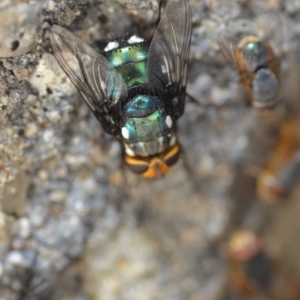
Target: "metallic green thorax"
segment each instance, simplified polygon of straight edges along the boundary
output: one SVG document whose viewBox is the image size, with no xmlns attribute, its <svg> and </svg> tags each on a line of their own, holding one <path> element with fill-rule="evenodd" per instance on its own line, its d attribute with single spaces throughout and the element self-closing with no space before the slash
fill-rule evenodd
<svg viewBox="0 0 300 300">
<path fill-rule="evenodd" d="M 131 88 L 135 86 L 145 84 L 146 82 L 146 66 L 148 54 L 148 46 L 144 43 L 140 43 L 138 44 L 130 45 L 119 49 L 115 49 L 108 52 L 106 52 L 106 57 L 112 65 L 122 77 L 127 86 L 127 88 Z"/>
<path fill-rule="evenodd" d="M 258 42 L 251 42 L 244 46 L 243 50 L 246 55 L 247 56 L 255 58 L 255 62 L 258 68 L 259 67 L 265 67 L 265 66 L 267 63 L 268 59 L 268 55 L 267 51 L 268 51 L 264 43 L 260 41 Z M 253 63 L 253 60 L 250 59 L 250 63 Z"/>
</svg>

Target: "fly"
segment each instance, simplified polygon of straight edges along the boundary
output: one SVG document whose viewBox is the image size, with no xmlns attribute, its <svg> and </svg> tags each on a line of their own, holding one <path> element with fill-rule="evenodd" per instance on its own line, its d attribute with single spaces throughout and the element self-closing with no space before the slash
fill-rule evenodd
<svg viewBox="0 0 300 300">
<path fill-rule="evenodd" d="M 182 115 L 184 110 L 187 78 L 187 65 L 189 57 L 192 19 L 190 6 L 187 0 L 170 0 L 167 5 L 151 42 L 147 41 L 136 36 L 132 36 L 126 41 L 118 41 L 110 42 L 101 54 L 85 43 L 66 29 L 57 25 L 53 25 L 50 30 L 50 41 L 55 57 L 64 71 L 78 90 L 87 104 L 106 132 L 117 138 L 121 143 L 125 151 L 125 162 L 133 172 L 141 174 L 146 178 L 157 178 L 167 173 L 171 166 L 176 163 L 180 155 L 180 147 L 176 134 L 176 121 Z"/>
<path fill-rule="evenodd" d="M 251 30 L 246 33 L 237 34 L 227 31 L 221 33 L 219 39 L 219 46 L 225 57 L 228 62 L 235 66 L 239 73 L 240 81 L 250 94 L 252 106 L 259 109 L 270 108 L 274 106 L 278 101 L 278 96 L 280 88 L 280 49 L 282 45 L 281 22 L 280 17 L 274 13 L 269 13 L 261 16 Z"/>
</svg>

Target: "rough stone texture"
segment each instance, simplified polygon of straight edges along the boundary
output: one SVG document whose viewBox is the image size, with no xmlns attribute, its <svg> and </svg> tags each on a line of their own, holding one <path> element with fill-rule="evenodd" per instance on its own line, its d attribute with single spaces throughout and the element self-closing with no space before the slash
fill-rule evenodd
<svg viewBox="0 0 300 300">
<path fill-rule="evenodd" d="M 226 242 L 232 231 L 238 228 L 248 228 L 264 235 L 266 251 L 274 263 L 273 284 L 267 291 L 258 292 L 249 298 L 240 295 L 238 299 L 300 299 L 292 296 L 299 291 L 300 274 L 299 257 L 299 202 L 297 198 L 299 190 L 283 203 L 273 206 L 260 202 L 255 192 L 255 179 L 275 144 L 279 128 L 286 118 L 299 113 L 299 64 L 300 8 L 298 0 L 241 0 L 207 1 L 191 0 L 193 15 L 193 31 L 190 61 L 188 91 L 201 105 L 187 99 L 186 111 L 178 123 L 178 135 L 184 150 L 183 157 L 167 176 L 153 182 L 138 177 L 122 167 L 121 148 L 114 138 L 103 134 L 101 127 L 58 65 L 51 52 L 47 31 L 51 23 L 65 26 L 88 43 L 100 49 L 113 37 L 136 30 L 145 36 L 151 36 L 158 13 L 158 1 L 31 0 L 27 3 L 35 9 L 30 12 L 23 10 L 21 14 L 37 12 L 36 33 L 31 37 L 36 46 L 13 58 L 0 58 L 0 186 L 1 190 L 0 237 L 0 299 L 129 299 L 186 300 L 235 299 L 229 286 L 230 268 L 226 258 Z M 282 68 L 282 102 L 272 111 L 259 111 L 251 109 L 246 100 L 248 96 L 238 83 L 236 71 L 224 61 L 217 43 L 218 33 L 227 25 L 242 26 L 268 10 L 279 12 L 284 24 Z M 1 40 L 8 38 L 16 31 L 4 31 L 0 23 Z M 5 0 L 0 7 L 6 9 L 20 1 Z M 11 25 L 18 25 L 18 19 L 10 18 Z"/>
</svg>

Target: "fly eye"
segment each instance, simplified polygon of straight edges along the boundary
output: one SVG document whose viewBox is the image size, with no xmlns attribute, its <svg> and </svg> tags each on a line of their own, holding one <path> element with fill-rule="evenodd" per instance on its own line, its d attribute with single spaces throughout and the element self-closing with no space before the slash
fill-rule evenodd
<svg viewBox="0 0 300 300">
<path fill-rule="evenodd" d="M 129 168 L 134 172 L 138 174 L 140 174 L 145 173 L 148 169 L 148 165 L 144 164 L 145 165 L 141 164 L 128 164 Z"/>
<path fill-rule="evenodd" d="M 148 170 L 149 166 L 148 162 L 144 160 L 140 159 L 137 159 L 127 156 L 126 155 L 125 160 L 129 168 L 134 172 L 138 174 L 142 174 L 146 172 Z"/>
<path fill-rule="evenodd" d="M 171 148 L 171 149 L 166 155 L 163 160 L 166 165 L 171 166 L 175 164 L 178 160 L 180 155 L 180 148 L 178 144 L 177 144 Z"/>
</svg>

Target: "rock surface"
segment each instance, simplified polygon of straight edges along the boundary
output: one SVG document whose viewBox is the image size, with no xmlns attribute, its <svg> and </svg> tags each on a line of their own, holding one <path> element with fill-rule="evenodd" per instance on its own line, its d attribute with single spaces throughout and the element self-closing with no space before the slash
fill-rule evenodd
<svg viewBox="0 0 300 300">
<path fill-rule="evenodd" d="M 122 167 L 121 148 L 114 138 L 106 135 L 52 55 L 48 34 L 49 24 L 58 24 L 65 27 L 99 50 L 113 37 L 136 30 L 145 36 L 151 36 L 158 13 L 158 1 L 32 0 L 22 4 L 12 0 L 5 0 L 0 6 L 0 13 L 7 15 L 7 23 L 0 23 L 0 104 L 0 190 L 1 209 L 0 216 L 0 299 L 131 299 L 192 300 L 235 299 L 230 278 L 231 269 L 226 254 L 226 242 L 233 231 L 244 227 L 264 236 L 266 251 L 277 267 L 272 280 L 273 284 L 263 291 L 257 291 L 251 299 L 275 299 L 295 300 L 299 291 L 300 274 L 299 253 L 298 189 L 284 202 L 273 206 L 259 201 L 255 191 L 255 179 L 275 145 L 280 127 L 290 116 L 299 114 L 300 42 L 300 8 L 298 0 L 238 1 L 190 0 L 193 14 L 193 30 L 189 69 L 188 92 L 199 104 L 187 98 L 185 114 L 178 122 L 178 135 L 184 151 L 182 158 L 166 177 L 153 181 L 148 181 L 138 177 Z M 237 72 L 223 60 L 217 41 L 219 32 L 228 26 L 240 27 L 252 22 L 261 14 L 271 10 L 280 14 L 284 27 L 282 45 L 282 101 L 271 111 L 256 111 L 248 105 L 246 91 L 238 83 Z M 11 53 L 16 36 L 20 36 L 18 49 Z M 240 299 L 250 299 L 240 295 Z M 32 21 L 29 25 L 24 20 Z"/>
</svg>

